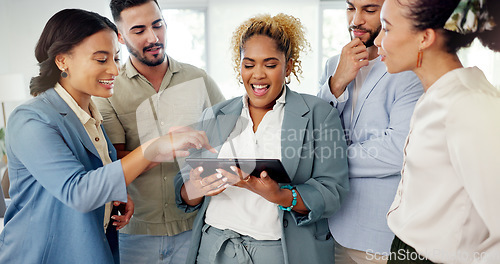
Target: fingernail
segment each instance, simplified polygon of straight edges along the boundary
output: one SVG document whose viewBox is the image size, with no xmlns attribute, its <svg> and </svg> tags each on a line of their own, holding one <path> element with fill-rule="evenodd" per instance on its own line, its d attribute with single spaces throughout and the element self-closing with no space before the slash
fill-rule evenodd
<svg viewBox="0 0 500 264">
<path fill-rule="evenodd" d="M 226 184 L 222 187 L 225 188 L 226 188 L 230 185 L 228 184 Z"/>
<path fill-rule="evenodd" d="M 218 173 L 217 175 L 217 179 L 218 177 L 219 179 L 223 177 L 224 176 L 220 173 Z"/>
<path fill-rule="evenodd" d="M 111 219 L 116 220 L 115 216 L 111 216 Z"/>
<path fill-rule="evenodd" d="M 228 179 L 227 178 L 223 178 L 222 180 L 223 182 L 227 182 Z"/>
<path fill-rule="evenodd" d="M 238 169 L 234 166 L 230 166 L 231 170 L 233 170 L 235 173 L 237 170 Z"/>
<path fill-rule="evenodd" d="M 203 171 L 203 167 L 198 167 L 198 171 L 201 172 Z"/>
<path fill-rule="evenodd" d="M 215 169 L 217 172 L 221 174 L 222 172 L 223 171 L 219 169 Z"/>
<path fill-rule="evenodd" d="M 268 176 L 267 172 L 264 171 L 262 174 L 263 179 L 264 178 Z"/>
</svg>

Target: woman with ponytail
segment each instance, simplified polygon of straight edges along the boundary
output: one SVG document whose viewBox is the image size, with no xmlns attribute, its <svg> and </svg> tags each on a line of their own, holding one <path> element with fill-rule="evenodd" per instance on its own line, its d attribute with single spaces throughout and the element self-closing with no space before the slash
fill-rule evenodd
<svg viewBox="0 0 500 264">
<path fill-rule="evenodd" d="M 101 126 L 102 119 L 90 96 L 110 97 L 113 92 L 113 81 L 118 72 L 118 48 L 117 29 L 108 19 L 95 13 L 78 9 L 66 9 L 57 13 L 47 22 L 36 47 L 36 57 L 40 64 L 40 75 L 32 79 L 30 87 L 31 93 L 35 98 L 15 109 L 11 115 L 7 127 L 7 148 L 11 203 L 5 214 L 5 226 L 0 236 L 0 263 L 48 263 L 52 264 L 67 263 L 119 263 L 116 230 L 127 224 L 133 212 L 133 207 L 127 199 L 126 187 L 142 172 L 157 162 L 172 161 L 175 157 L 187 156 L 187 148 L 210 148 L 204 133 L 185 128 L 147 142 L 120 160 L 116 160 L 116 151 Z M 123 204 L 120 215 L 113 215 L 114 223 L 110 223 L 112 201 Z"/>
<path fill-rule="evenodd" d="M 388 213 L 388 225 L 396 236 L 392 245 L 390 263 L 500 263 L 500 212 L 498 208 L 500 181 L 500 92 L 485 77 L 482 71 L 476 67 L 464 68 L 456 54 L 460 48 L 469 46 L 476 37 L 488 48 L 494 51 L 500 51 L 500 0 L 386 0 L 381 11 L 382 30 L 375 42 L 389 73 L 411 70 L 421 79 L 425 91 L 415 108 L 405 149 L 405 160 L 400 184 L 394 201 Z"/>
</svg>

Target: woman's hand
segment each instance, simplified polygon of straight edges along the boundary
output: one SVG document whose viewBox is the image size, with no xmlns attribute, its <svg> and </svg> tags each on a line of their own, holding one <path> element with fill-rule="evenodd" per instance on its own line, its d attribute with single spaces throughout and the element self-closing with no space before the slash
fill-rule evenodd
<svg viewBox="0 0 500 264">
<path fill-rule="evenodd" d="M 110 217 L 114 220 L 112 225 L 116 226 L 116 230 L 118 230 L 122 228 L 128 224 L 134 212 L 134 204 L 130 196 L 128 195 L 127 194 L 128 198 L 127 199 L 127 203 L 116 201 L 113 202 L 113 205 L 118 207 L 118 212 L 119 210 L 120 215 L 114 215 Z"/>
<path fill-rule="evenodd" d="M 175 157 L 186 157 L 190 154 L 188 149 L 193 148 L 199 149 L 204 148 L 214 153 L 218 152 L 209 144 L 208 139 L 204 131 L 198 131 L 188 127 L 179 127 L 165 135 L 149 141 L 142 145 L 143 153 L 145 158 L 153 162 L 158 162 L 173 161 Z"/>
<path fill-rule="evenodd" d="M 228 178 L 228 184 L 247 189 L 261 196 L 267 200 L 274 203 L 278 203 L 282 194 L 282 190 L 277 182 L 270 178 L 266 171 L 263 171 L 259 177 L 261 178 L 250 175 L 239 168 L 235 166 L 231 166 L 232 171 L 233 169 L 234 174 L 221 169 L 220 170 L 222 175 Z"/>
<path fill-rule="evenodd" d="M 219 169 L 221 174 L 228 179 L 228 184 L 247 189 L 261 196 L 270 202 L 286 207 L 292 206 L 293 196 L 291 190 L 285 189 L 281 189 L 279 184 L 270 177 L 266 171 L 262 171 L 259 178 L 248 174 L 235 166 L 231 166 L 231 168 L 235 174 Z M 303 214 L 308 214 L 309 210 L 304 204 L 300 195 L 296 190 L 297 196 L 297 203 L 293 208 L 294 211 Z"/>
<path fill-rule="evenodd" d="M 213 196 L 218 194 L 222 192 L 227 188 L 228 184 L 227 185 L 228 179 L 220 173 L 216 173 L 202 178 L 200 174 L 204 171 L 202 167 L 198 167 L 191 170 L 189 180 L 184 183 L 181 190 L 181 195 L 184 201 L 188 204 L 192 206 L 199 204 L 204 196 Z"/>
</svg>

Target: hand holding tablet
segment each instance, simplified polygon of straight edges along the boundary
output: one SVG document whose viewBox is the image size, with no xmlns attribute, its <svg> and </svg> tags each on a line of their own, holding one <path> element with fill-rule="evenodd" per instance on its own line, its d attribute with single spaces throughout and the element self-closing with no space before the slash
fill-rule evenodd
<svg viewBox="0 0 500 264">
<path fill-rule="evenodd" d="M 202 166 L 204 170 L 200 177 L 205 177 L 215 173 L 218 168 L 228 171 L 232 171 L 230 167 L 235 166 L 239 168 L 243 171 L 255 177 L 260 177 L 261 171 L 266 171 L 273 180 L 279 183 L 290 183 L 291 181 L 284 167 L 279 159 L 224 159 L 202 158 L 186 158 L 186 162 L 193 168 Z"/>
</svg>

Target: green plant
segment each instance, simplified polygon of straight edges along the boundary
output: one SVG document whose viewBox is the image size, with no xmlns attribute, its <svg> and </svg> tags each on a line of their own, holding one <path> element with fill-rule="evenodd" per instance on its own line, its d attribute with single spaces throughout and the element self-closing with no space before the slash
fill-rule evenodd
<svg viewBox="0 0 500 264">
<path fill-rule="evenodd" d="M 0 128 L 0 158 L 1 158 L 6 154 L 5 139 L 5 130 L 4 128 Z"/>
</svg>

